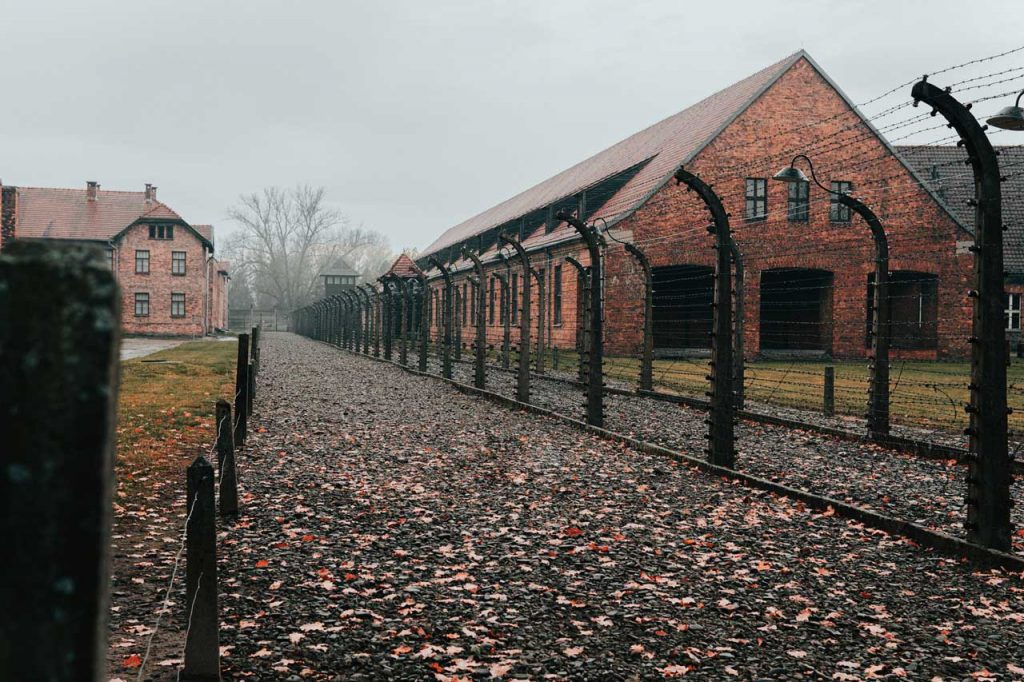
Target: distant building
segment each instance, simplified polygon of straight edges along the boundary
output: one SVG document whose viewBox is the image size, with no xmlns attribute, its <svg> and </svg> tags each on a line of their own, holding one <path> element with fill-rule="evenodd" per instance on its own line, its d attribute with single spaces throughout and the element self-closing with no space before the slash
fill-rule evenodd
<svg viewBox="0 0 1024 682">
<path fill-rule="evenodd" d="M 156 187 L 148 184 L 142 192 L 101 190 L 99 183 L 90 181 L 84 189 L 47 188 L 0 186 L 0 249 L 11 240 L 59 240 L 99 245 L 103 249 L 122 291 L 122 325 L 125 333 L 145 335 L 204 335 L 226 327 L 228 264 L 214 259 L 213 227 L 209 225 L 192 225 L 156 197 Z"/>
<path fill-rule="evenodd" d="M 320 272 L 321 285 L 318 297 L 332 296 L 355 287 L 360 274 L 343 258 L 338 258 L 331 265 Z"/>
<path fill-rule="evenodd" d="M 893 147 L 804 50 L 798 52 L 445 231 L 417 257 L 437 301 L 445 280 L 430 259 L 446 264 L 456 289 L 455 318 L 461 324 L 465 318 L 462 291 L 474 269 L 462 249 L 476 252 L 483 261 L 488 344 L 500 343 L 505 316 L 512 320 L 512 343 L 517 341 L 522 272 L 519 261 L 499 239 L 504 232 L 518 237 L 544 287 L 531 286 L 531 310 L 544 313 L 543 338 L 532 339 L 544 347 L 574 348 L 583 309 L 580 281 L 567 256 L 588 267 L 591 255 L 574 228 L 557 217 L 563 211 L 609 232 L 603 267 L 604 347 L 609 355 L 634 356 L 643 341 L 645 288 L 641 266 L 618 242 L 632 243 L 647 252 L 653 279 L 653 339 L 655 353 L 664 357 L 706 352 L 712 342 L 714 254 L 705 204 L 672 179 L 680 165 L 713 185 L 731 218 L 731 233 L 744 262 L 743 329 L 746 356 L 863 358 L 871 353 L 869 327 L 874 315 L 874 247 L 867 226 L 836 200 L 835 191 L 864 196 L 886 228 L 889 244 L 889 287 L 893 358 L 929 360 L 964 357 L 973 308 L 966 294 L 973 280 L 973 210 L 965 202 L 975 194 L 965 150 L 954 147 Z M 1020 335 L 1024 290 L 1024 176 L 1012 173 L 1004 188 L 1006 315 L 1011 339 Z M 771 178 L 798 153 L 809 153 L 830 195 L 807 183 L 780 183 Z M 1020 164 L 1024 151 L 1002 147 L 1000 162 L 1005 169 Z M 431 332 L 440 335 L 440 314 L 434 315 Z M 496 274 L 508 279 L 508 302 Z"/>
</svg>

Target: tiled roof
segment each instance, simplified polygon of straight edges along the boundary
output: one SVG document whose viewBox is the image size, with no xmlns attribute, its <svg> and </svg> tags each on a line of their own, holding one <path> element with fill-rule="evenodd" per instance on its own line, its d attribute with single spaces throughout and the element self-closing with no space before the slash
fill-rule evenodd
<svg viewBox="0 0 1024 682">
<path fill-rule="evenodd" d="M 543 182 L 449 229 L 423 251 L 422 256 L 426 256 L 579 192 L 605 179 L 646 162 L 640 170 L 590 218 L 611 220 L 633 210 L 664 183 L 678 167 L 697 153 L 780 76 L 806 54 L 801 50 L 674 115 L 641 131 Z M 556 240 L 569 236 L 564 228 L 544 236 L 546 240 Z"/>
<path fill-rule="evenodd" d="M 967 152 L 963 147 L 949 146 L 896 146 L 900 155 L 915 171 L 918 175 L 947 206 L 966 228 L 974 232 L 975 210 L 966 203 L 975 196 L 973 172 L 971 166 L 967 164 Z M 998 146 L 999 162 L 1007 181 L 1002 184 L 1002 221 L 1010 228 L 1004 235 L 1004 266 L 1007 271 L 1019 277 L 1024 276 L 1024 175 L 1011 167 L 1024 165 L 1024 146 Z"/>
<path fill-rule="evenodd" d="M 112 191 L 99 189 L 95 200 L 89 200 L 85 189 L 17 187 L 16 233 L 18 237 L 93 240 L 107 240 L 113 238 L 130 225 L 141 218 L 152 218 L 182 220 L 180 216 L 164 204 L 153 200 L 147 201 L 143 192 Z"/>
<path fill-rule="evenodd" d="M 320 276 L 354 276 L 358 277 L 361 273 L 357 271 L 343 258 L 337 258 L 331 266 L 326 267 L 320 272 Z"/>
<path fill-rule="evenodd" d="M 403 253 L 395 261 L 389 269 L 387 274 L 393 274 L 402 278 L 413 278 L 418 276 L 422 271 L 409 256 Z"/>
<path fill-rule="evenodd" d="M 16 237 L 31 239 L 57 239 L 103 241 L 114 239 L 134 223 L 149 219 L 178 221 L 192 231 L 213 250 L 213 226 L 191 226 L 167 205 L 154 199 L 146 199 L 145 192 L 116 191 L 97 189 L 96 199 L 89 201 L 86 189 L 42 188 L 17 186 Z"/>
</svg>

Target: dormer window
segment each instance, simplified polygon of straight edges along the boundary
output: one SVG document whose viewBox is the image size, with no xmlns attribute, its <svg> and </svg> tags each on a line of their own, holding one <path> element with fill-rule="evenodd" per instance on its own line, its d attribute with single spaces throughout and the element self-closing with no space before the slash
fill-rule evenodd
<svg viewBox="0 0 1024 682">
<path fill-rule="evenodd" d="M 174 236 L 174 225 L 152 224 L 149 227 L 149 239 L 173 240 Z"/>
</svg>

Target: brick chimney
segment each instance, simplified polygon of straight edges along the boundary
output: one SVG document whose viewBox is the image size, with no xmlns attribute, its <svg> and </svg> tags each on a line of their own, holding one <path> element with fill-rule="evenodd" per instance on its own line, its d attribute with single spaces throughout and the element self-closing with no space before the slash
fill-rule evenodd
<svg viewBox="0 0 1024 682">
<path fill-rule="evenodd" d="M 87 200 L 91 201 L 95 201 L 97 199 L 98 191 L 100 186 L 97 181 L 87 181 Z"/>
<path fill-rule="evenodd" d="M 157 187 L 149 183 L 146 183 L 145 188 L 145 201 L 156 201 L 156 193 Z"/>
</svg>

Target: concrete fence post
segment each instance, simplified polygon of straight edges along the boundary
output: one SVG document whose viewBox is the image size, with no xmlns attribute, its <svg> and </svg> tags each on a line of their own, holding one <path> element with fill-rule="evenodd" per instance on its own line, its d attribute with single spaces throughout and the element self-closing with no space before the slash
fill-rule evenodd
<svg viewBox="0 0 1024 682">
<path fill-rule="evenodd" d="M 0 680 L 45 680 L 56 682 L 105 679 L 109 601 L 109 556 L 114 445 L 114 418 L 117 393 L 120 295 L 99 249 L 50 244 L 14 242 L 0 256 L 0 387 L 0 431 L 3 435 L 0 482 L 0 535 L 5 543 L 0 598 L 5 614 L 0 620 Z"/>
</svg>

